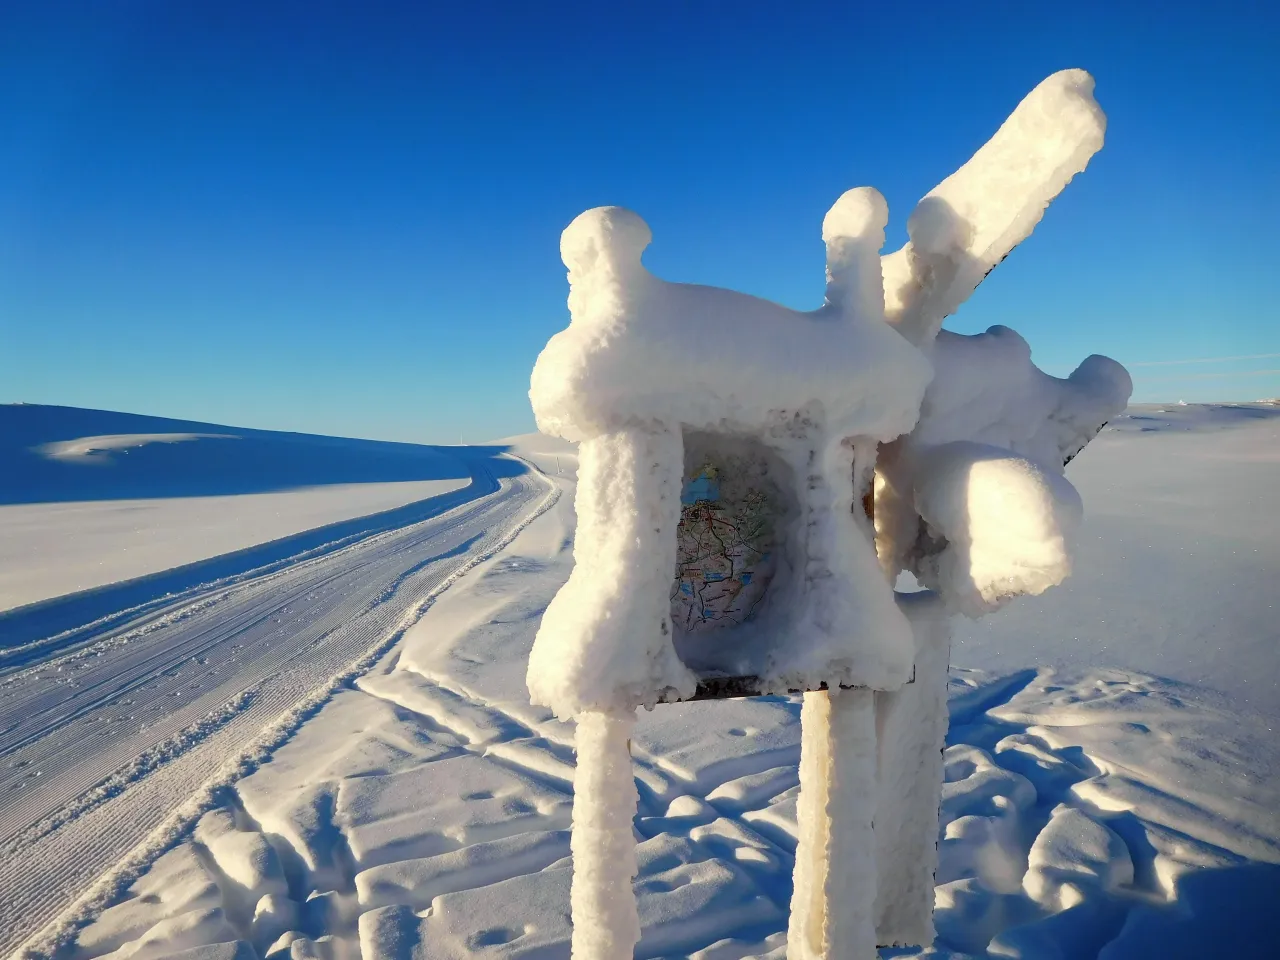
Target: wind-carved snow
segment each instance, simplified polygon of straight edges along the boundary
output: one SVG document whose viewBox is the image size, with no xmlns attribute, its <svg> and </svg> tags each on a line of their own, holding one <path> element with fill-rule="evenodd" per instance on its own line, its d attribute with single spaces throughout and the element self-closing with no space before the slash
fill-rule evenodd
<svg viewBox="0 0 1280 960">
<path fill-rule="evenodd" d="M 422 612 L 448 578 L 494 549 L 547 497 L 547 485 L 516 461 L 501 459 L 490 468 L 492 452 L 470 452 L 473 481 L 468 490 L 431 501 L 371 527 L 363 526 L 258 568 L 154 598 L 50 637 L 37 631 L 51 618 L 83 612 L 82 596 L 2 618 L 6 640 L 28 625 L 38 639 L 0 652 L 0 880 L 5 907 L 0 913 L 0 943 L 7 951 L 83 893 L 87 909 L 111 896 L 114 880 L 93 881 L 111 865 L 143 859 L 156 844 L 166 847 L 193 813 L 212 805 L 218 776 L 242 776 L 272 737 L 289 735 L 302 719 L 292 711 L 315 709 L 363 656 L 387 646 Z"/>
</svg>

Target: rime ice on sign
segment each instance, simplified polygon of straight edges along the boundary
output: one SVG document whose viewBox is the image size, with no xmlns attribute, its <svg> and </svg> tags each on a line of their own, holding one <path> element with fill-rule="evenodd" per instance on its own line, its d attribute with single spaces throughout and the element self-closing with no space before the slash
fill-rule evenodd
<svg viewBox="0 0 1280 960">
<path fill-rule="evenodd" d="M 545 613 L 530 657 L 528 683 L 533 700 L 579 722 L 573 825 L 572 950 L 575 960 L 618 960 L 631 955 L 640 930 L 630 886 L 635 864 L 631 824 L 638 800 L 627 754 L 636 707 L 692 695 L 700 677 L 753 674 L 765 690 L 804 689 L 798 846 L 788 943 L 789 958 L 872 960 L 878 944 L 929 944 L 946 704 L 949 613 L 985 614 L 1016 595 L 1040 592 L 1068 575 L 1071 526 L 1081 506 L 1061 467 L 1129 398 L 1129 377 L 1117 363 L 1092 356 L 1066 381 L 1046 376 L 1031 365 L 1025 342 L 1003 327 L 971 339 L 940 331 L 942 321 L 1038 222 L 1047 206 L 1101 146 L 1105 122 L 1086 72 L 1057 73 L 1038 86 L 968 163 L 927 195 L 908 219 L 909 244 L 880 258 L 888 209 L 869 187 L 846 192 L 826 214 L 827 292 L 822 308 L 804 314 L 730 290 L 662 282 L 640 263 L 651 232 L 638 215 L 612 206 L 585 212 L 565 230 L 560 247 L 570 281 L 570 326 L 550 340 L 533 371 L 530 396 L 541 431 L 580 442 L 574 571 Z M 895 597 L 890 579 L 906 568 L 933 591 Z M 860 506 L 874 476 L 874 530 Z M 714 352 L 688 350 L 689 341 L 717 344 Z"/>
</svg>

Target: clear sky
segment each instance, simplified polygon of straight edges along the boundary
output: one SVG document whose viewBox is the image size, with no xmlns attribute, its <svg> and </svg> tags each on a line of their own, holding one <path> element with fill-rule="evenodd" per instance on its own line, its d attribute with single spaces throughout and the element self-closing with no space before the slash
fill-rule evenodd
<svg viewBox="0 0 1280 960">
<path fill-rule="evenodd" d="M 1138 400 L 1258 399 L 1280 391 L 1280 3 L 931 3 L 589 2 L 305 2 L 9 0 L 0 4 L 0 401 L 60 403 L 261 427 L 433 442 L 478 441 L 534 429 L 526 393 L 533 360 L 549 336 L 568 323 L 558 233 L 581 210 L 618 203 L 644 215 L 656 235 L 645 262 L 662 277 L 734 287 L 802 309 L 819 305 L 823 291 L 822 213 L 845 188 L 873 184 L 889 198 L 891 248 L 905 239 L 905 219 L 917 199 L 971 155 L 1038 80 L 1065 66 L 1090 70 L 1109 121 L 1106 147 L 947 326 L 968 333 L 1002 322 L 1022 332 L 1043 369 L 1063 376 L 1087 353 L 1104 352 L 1131 366 Z"/>
</svg>

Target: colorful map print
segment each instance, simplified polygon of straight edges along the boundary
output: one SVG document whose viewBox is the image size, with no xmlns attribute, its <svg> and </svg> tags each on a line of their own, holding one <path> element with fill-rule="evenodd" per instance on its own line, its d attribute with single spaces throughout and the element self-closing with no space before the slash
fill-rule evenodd
<svg viewBox="0 0 1280 960">
<path fill-rule="evenodd" d="M 682 510 L 677 532 L 677 572 L 671 595 L 672 621 L 678 629 L 689 632 L 735 626 L 749 619 L 763 600 L 774 571 L 773 499 L 758 485 L 734 483 L 732 474 L 723 475 L 717 466 L 708 462 L 686 482 L 682 494 Z"/>
</svg>

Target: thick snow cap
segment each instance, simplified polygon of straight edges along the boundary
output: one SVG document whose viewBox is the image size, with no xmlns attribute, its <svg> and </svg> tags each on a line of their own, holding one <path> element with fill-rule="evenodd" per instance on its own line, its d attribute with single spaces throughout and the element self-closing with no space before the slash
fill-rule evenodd
<svg viewBox="0 0 1280 960">
<path fill-rule="evenodd" d="M 657 422 L 699 429 L 754 431 L 775 425 L 803 410 L 820 408 L 828 433 L 888 440 L 911 428 L 930 372 L 927 361 L 885 323 L 879 259 L 888 210 L 880 193 L 864 187 L 844 194 L 825 217 L 823 233 L 828 249 L 828 301 L 818 311 L 800 312 L 732 290 L 662 281 L 645 270 L 640 258 L 652 234 L 637 214 L 619 207 L 597 207 L 578 216 L 562 234 L 561 249 L 570 284 L 570 326 L 553 337 L 538 359 L 532 375 L 530 397 L 540 431 L 575 441 L 632 424 Z"/>
<path fill-rule="evenodd" d="M 1082 510 L 1079 495 L 1064 475 L 1064 467 L 1128 401 L 1133 386 L 1125 368 L 1109 358 L 1091 355 L 1066 379 L 1053 378 L 1033 365 L 1029 344 L 1012 329 L 1000 325 L 972 337 L 941 330 L 931 350 L 936 376 L 928 389 L 916 429 L 882 451 L 876 494 L 877 552 L 890 577 L 905 569 L 945 598 L 951 608 L 975 617 L 996 609 L 1015 596 L 1039 594 L 1069 576 L 1072 535 Z"/>
</svg>

